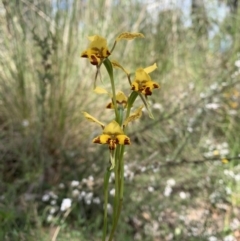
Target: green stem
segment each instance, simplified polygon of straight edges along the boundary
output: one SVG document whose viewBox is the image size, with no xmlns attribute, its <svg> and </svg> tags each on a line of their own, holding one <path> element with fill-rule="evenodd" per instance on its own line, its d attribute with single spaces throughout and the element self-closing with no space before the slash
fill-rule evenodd
<svg viewBox="0 0 240 241">
<path fill-rule="evenodd" d="M 115 112 L 116 120 L 119 124 L 119 115 L 117 107 L 116 96 L 115 85 L 114 81 L 113 70 L 112 65 L 109 59 L 107 58 L 106 58 L 103 63 L 104 64 L 107 71 L 109 75 L 111 83 L 112 92 L 113 98 L 112 96 L 114 108 Z"/>
<path fill-rule="evenodd" d="M 119 186 L 118 169 L 118 165 L 119 161 L 117 157 L 119 156 L 119 146 L 117 146 L 116 151 L 116 164 L 114 169 L 115 173 L 115 191 L 114 202 L 113 219 L 113 223 L 114 223 L 117 216 L 117 210 L 119 198 Z"/>
<path fill-rule="evenodd" d="M 122 208 L 123 199 L 124 183 L 124 163 L 123 158 L 124 150 L 124 146 L 118 146 L 119 150 L 118 155 L 118 159 L 115 168 L 115 185 L 117 182 L 117 186 L 118 190 L 115 189 L 115 200 L 117 200 L 115 204 L 114 202 L 114 219 L 113 224 L 109 238 L 109 240 L 107 241 L 112 241 L 120 216 Z"/>
<path fill-rule="evenodd" d="M 118 41 L 115 41 L 113 46 L 110 52 L 112 55 L 112 53 L 116 46 L 117 42 Z"/>
<path fill-rule="evenodd" d="M 109 167 L 106 171 L 104 178 L 104 218 L 103 222 L 104 220 L 103 232 L 102 241 L 105 241 L 106 237 L 107 229 L 107 212 L 108 196 L 108 189 L 109 179 L 111 171 L 110 172 Z"/>
<path fill-rule="evenodd" d="M 121 175 L 120 179 L 121 177 L 120 182 L 120 199 L 123 199 L 124 185 L 124 158 L 123 158 L 125 146 L 123 146 L 121 147 L 120 156 L 120 175 Z"/>
<path fill-rule="evenodd" d="M 114 234 L 117 226 L 121 211 L 122 207 L 122 200 L 121 198 L 118 206 L 118 209 L 117 216 L 112 228 L 108 241 L 112 241 L 113 239 Z"/>
</svg>

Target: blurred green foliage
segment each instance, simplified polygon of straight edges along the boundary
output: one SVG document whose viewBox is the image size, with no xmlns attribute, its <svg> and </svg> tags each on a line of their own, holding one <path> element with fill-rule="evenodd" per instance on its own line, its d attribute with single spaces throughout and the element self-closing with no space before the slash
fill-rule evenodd
<svg viewBox="0 0 240 241">
<path fill-rule="evenodd" d="M 11 1 L 1 0 L 0 7 L 0 155 L 0 240 L 8 241 L 21 240 L 51 240 L 57 233 L 57 240 L 100 240 L 102 220 L 102 191 L 103 173 L 107 163 L 107 151 L 101 146 L 92 145 L 91 140 L 99 130 L 84 120 L 81 112 L 86 109 L 104 122 L 110 110 L 103 110 L 108 100 L 101 102 L 93 91 L 95 68 L 79 56 L 87 45 L 87 36 L 97 34 L 107 38 L 110 46 L 118 34 L 125 31 L 143 33 L 146 39 L 119 43 L 112 56 L 133 74 L 137 67 L 146 67 L 156 62 L 159 68 L 153 74 L 153 80 L 161 84 L 161 90 L 149 98 L 155 118 L 151 120 L 145 112 L 142 119 L 129 127 L 132 144 L 127 150 L 126 183 L 125 198 L 116 240 L 211 240 L 223 240 L 228 235 L 233 235 L 237 241 L 240 235 L 239 157 L 240 139 L 239 135 L 240 73 L 240 15 L 236 2 L 212 1 L 207 5 L 202 1 L 190 1 L 190 15 L 186 17 L 186 9 L 174 3 L 165 5 L 157 1 L 109 1 L 59 0 L 51 1 L 29 0 Z M 72 210 L 66 218 L 59 210 L 51 214 L 52 207 L 60 208 L 62 200 L 68 197 L 73 199 Z M 128 89 L 127 80 L 122 73 L 117 71 L 117 83 L 121 89 Z M 108 79 L 103 71 L 100 86 L 109 86 Z M 223 20 L 218 17 L 223 8 L 226 16 Z M 79 181 L 78 186 L 72 186 L 73 179 Z M 43 201 L 43 195 L 49 195 L 49 200 Z M 221 162 L 225 158 L 230 161 L 226 165 Z"/>
</svg>

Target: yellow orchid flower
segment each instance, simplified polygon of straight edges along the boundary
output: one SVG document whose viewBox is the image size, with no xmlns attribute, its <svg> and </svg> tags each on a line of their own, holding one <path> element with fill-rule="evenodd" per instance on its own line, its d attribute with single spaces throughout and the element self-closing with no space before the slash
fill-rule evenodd
<svg viewBox="0 0 240 241">
<path fill-rule="evenodd" d="M 108 144 L 110 150 L 114 150 L 116 148 L 117 144 L 122 145 L 130 145 L 130 138 L 124 134 L 124 133 L 119 124 L 114 120 L 105 126 L 103 130 L 103 134 L 93 139 L 93 143 L 104 144 Z"/>
<path fill-rule="evenodd" d="M 156 88 L 160 88 L 160 85 L 152 80 L 149 74 L 157 68 L 156 64 L 153 65 L 148 67 L 144 69 L 145 68 L 140 68 L 136 70 L 135 77 L 135 78 L 132 84 L 132 90 L 137 91 L 147 96 L 148 95 L 152 95 L 152 90 Z"/>
<path fill-rule="evenodd" d="M 119 124 L 114 120 L 107 125 L 105 127 L 104 124 L 86 112 L 83 112 L 83 113 L 85 117 L 88 121 L 97 123 L 99 125 L 103 128 L 103 134 L 93 139 L 93 143 L 104 144 L 108 144 L 110 150 L 114 150 L 115 149 L 117 144 L 122 145 L 130 145 L 130 138 L 124 134 L 124 133 Z"/>
<path fill-rule="evenodd" d="M 88 58 L 91 64 L 94 65 L 98 65 L 102 59 L 106 58 L 111 54 L 107 46 L 107 42 L 106 39 L 98 35 L 93 35 L 95 36 L 89 36 L 88 38 L 91 42 L 89 46 L 86 50 L 82 52 L 81 57 L 86 58 Z"/>
<path fill-rule="evenodd" d="M 125 108 L 126 108 L 128 99 L 125 94 L 121 91 L 119 91 L 116 95 L 116 101 L 117 105 L 122 107 Z M 114 105 L 113 102 L 109 102 L 111 103 L 107 104 L 106 108 L 110 109 L 114 109 Z"/>
</svg>

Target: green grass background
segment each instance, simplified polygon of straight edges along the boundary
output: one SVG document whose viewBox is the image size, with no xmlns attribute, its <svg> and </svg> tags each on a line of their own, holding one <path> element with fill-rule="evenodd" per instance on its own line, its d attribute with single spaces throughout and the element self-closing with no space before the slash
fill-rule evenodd
<svg viewBox="0 0 240 241">
<path fill-rule="evenodd" d="M 183 10 L 175 2 L 166 8 L 158 1 L 104 1 L 64 0 L 49 1 L 33 0 L 7 1 L 1 0 L 0 5 L 0 188 L 0 240 L 8 241 L 43 240 L 59 240 L 101 240 L 103 188 L 103 173 L 108 164 L 108 150 L 103 146 L 94 145 L 90 142 L 101 130 L 83 118 L 82 111 L 87 111 L 105 123 L 111 119 L 113 113 L 103 108 L 109 101 L 107 97 L 97 95 L 92 91 L 96 69 L 85 59 L 80 59 L 80 54 L 88 45 L 87 36 L 98 34 L 106 38 L 110 47 L 120 32 L 142 32 L 146 38 L 127 42 L 119 42 L 111 57 L 119 62 L 133 74 L 137 67 L 146 67 L 156 62 L 159 68 L 152 73 L 152 78 L 162 86 L 149 99 L 155 119 L 150 119 L 145 111 L 141 120 L 129 125 L 128 132 L 133 144 L 126 149 L 125 160 L 128 165 L 123 210 L 116 237 L 118 241 L 136 240 L 153 241 L 182 240 L 224 240 L 229 234 L 240 240 L 239 152 L 240 144 L 239 106 L 240 102 L 239 78 L 240 68 L 235 64 L 240 58 L 240 20 L 239 9 L 228 5 L 227 1 L 219 1 L 219 6 L 214 0 L 204 5 L 192 6 L 192 13 L 187 20 Z M 94 198 L 100 198 L 101 204 L 88 203 L 73 196 L 72 180 L 79 180 L 78 192 L 92 193 Z M 63 199 L 68 197 L 73 200 L 72 210 L 66 218 L 59 210 L 53 213 L 51 222 L 47 221 L 53 207 L 59 208 Z M 115 74 L 117 89 L 129 92 L 129 87 L 125 75 L 117 70 Z M 55 204 L 42 201 L 43 195 L 53 191 L 58 197 Z M 109 77 L 103 69 L 98 84 L 109 89 Z M 218 17 L 220 6 L 225 6 L 228 10 L 223 21 Z M 164 195 L 171 179 L 173 183 L 170 196 Z M 224 158 L 229 160 L 228 164 L 221 163 Z M 64 184 L 66 188 L 59 188 L 59 184 Z"/>
</svg>

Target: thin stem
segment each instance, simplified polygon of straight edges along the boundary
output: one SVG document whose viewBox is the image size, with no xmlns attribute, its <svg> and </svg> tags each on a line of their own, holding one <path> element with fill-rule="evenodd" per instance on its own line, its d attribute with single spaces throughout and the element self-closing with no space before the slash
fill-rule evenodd
<svg viewBox="0 0 240 241">
<path fill-rule="evenodd" d="M 123 158 L 124 150 L 124 146 L 118 146 L 119 151 L 117 153 L 117 162 L 115 168 L 115 195 L 113 223 L 113 225 L 111 231 L 110 236 L 108 241 L 112 241 L 120 216 L 122 208 L 123 199 L 124 185 L 124 163 Z M 117 190 L 116 188 L 117 186 Z"/>
<path fill-rule="evenodd" d="M 121 177 L 120 182 L 120 197 L 121 201 L 123 199 L 124 185 L 124 158 L 123 158 L 125 146 L 123 146 L 121 147 L 120 156 L 120 175 L 121 173 L 120 179 Z"/>
<path fill-rule="evenodd" d="M 112 65 L 109 59 L 107 58 L 106 58 L 103 63 L 105 65 L 106 69 L 108 72 L 110 79 L 111 83 L 112 93 L 113 97 L 112 98 L 115 112 L 116 120 L 119 124 L 119 115 L 117 107 L 116 97 L 115 84 L 114 80 L 113 71 Z"/>
<path fill-rule="evenodd" d="M 117 158 L 119 155 L 119 146 L 117 146 L 116 151 L 116 164 L 114 169 L 115 173 L 115 189 L 114 204 L 113 218 L 113 222 L 114 224 L 117 214 L 117 210 L 119 198 L 119 185 L 118 170 L 118 164 L 119 162 Z"/>
<path fill-rule="evenodd" d="M 110 49 L 110 53 L 112 53 L 117 43 L 117 41 L 115 41 L 113 46 L 111 50 Z"/>
<path fill-rule="evenodd" d="M 109 179 L 111 171 L 110 172 L 109 167 L 106 171 L 104 178 L 104 221 L 103 232 L 102 241 L 105 241 L 106 237 L 107 229 L 107 212 L 108 196 L 108 189 Z"/>
<path fill-rule="evenodd" d="M 122 201 L 123 201 L 121 198 L 118 206 L 118 209 L 117 216 L 112 228 L 108 241 L 112 241 L 113 239 L 114 234 L 117 226 L 118 222 L 122 207 Z"/>
</svg>

